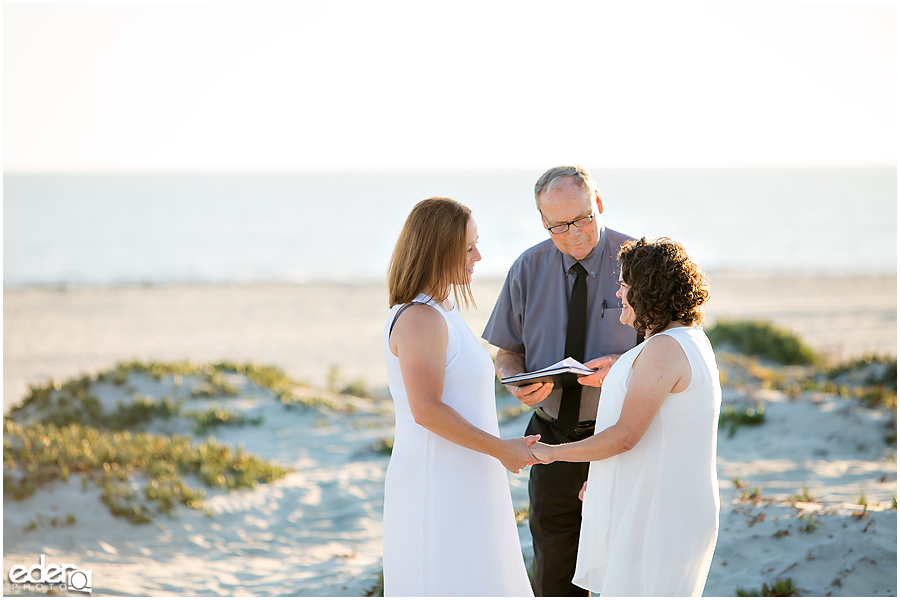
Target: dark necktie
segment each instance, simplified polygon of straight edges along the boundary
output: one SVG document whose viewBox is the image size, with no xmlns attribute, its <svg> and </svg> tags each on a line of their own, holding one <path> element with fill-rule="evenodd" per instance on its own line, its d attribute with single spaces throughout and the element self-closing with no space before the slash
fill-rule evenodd
<svg viewBox="0 0 900 600">
<path fill-rule="evenodd" d="M 568 271 L 576 273 L 576 278 L 573 285 L 569 305 L 567 331 L 565 347 L 565 357 L 571 357 L 580 362 L 584 362 L 587 298 L 586 269 L 577 261 Z M 558 427 L 567 435 L 572 435 L 579 422 L 579 417 L 582 386 L 573 379 L 564 385 L 558 417 Z"/>
</svg>

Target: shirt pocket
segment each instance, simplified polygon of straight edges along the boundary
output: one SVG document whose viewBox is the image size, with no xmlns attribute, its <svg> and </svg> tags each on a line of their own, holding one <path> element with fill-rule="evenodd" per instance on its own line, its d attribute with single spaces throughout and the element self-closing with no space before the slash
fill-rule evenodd
<svg viewBox="0 0 900 600">
<path fill-rule="evenodd" d="M 602 318 L 598 319 L 600 322 L 600 335 L 601 345 L 604 350 L 604 354 L 614 353 L 619 354 L 626 352 L 636 345 L 637 337 L 636 331 L 632 326 L 621 323 L 620 319 L 623 309 L 620 307 L 607 307 L 604 312 Z"/>
</svg>

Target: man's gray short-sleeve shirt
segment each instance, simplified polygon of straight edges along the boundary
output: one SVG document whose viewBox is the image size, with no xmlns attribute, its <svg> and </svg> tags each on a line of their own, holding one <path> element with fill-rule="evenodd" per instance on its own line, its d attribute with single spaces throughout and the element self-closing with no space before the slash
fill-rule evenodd
<svg viewBox="0 0 900 600">
<path fill-rule="evenodd" d="M 568 300 L 575 277 L 568 269 L 577 261 L 569 255 L 561 253 L 549 238 L 525 251 L 512 265 L 482 337 L 495 346 L 525 356 L 525 370 L 531 371 L 546 367 L 565 358 L 564 353 L 568 315 Z M 603 227 L 597 246 L 580 262 L 587 270 L 587 321 L 585 361 L 612 353 L 621 354 L 636 345 L 636 330 L 619 322 L 622 309 L 616 294 L 618 287 L 618 267 L 616 257 L 623 242 L 633 238 Z M 584 386 L 582 393 L 580 420 L 595 420 L 601 388 Z M 557 417 L 562 391 L 556 387 L 545 400 L 537 405 L 553 417 Z"/>
</svg>

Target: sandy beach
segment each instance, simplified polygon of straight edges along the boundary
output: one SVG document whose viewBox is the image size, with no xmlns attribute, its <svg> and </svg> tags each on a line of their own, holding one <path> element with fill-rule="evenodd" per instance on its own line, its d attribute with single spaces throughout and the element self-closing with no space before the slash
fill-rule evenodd
<svg viewBox="0 0 900 600">
<path fill-rule="evenodd" d="M 385 389 L 386 383 L 380 339 L 388 308 L 386 287 L 382 284 L 354 285 L 315 285 L 177 286 L 58 290 L 39 289 L 4 291 L 4 412 L 26 395 L 29 386 L 51 378 L 64 379 L 104 369 L 122 360 L 140 359 L 147 360 L 252 361 L 281 367 L 293 378 L 317 387 L 328 386 L 330 373 L 345 382 L 360 380 L 373 389 Z M 769 320 L 796 333 L 813 346 L 836 360 L 872 353 L 896 354 L 897 330 L 897 276 L 821 277 L 802 275 L 766 277 L 734 273 L 712 273 L 706 327 L 720 318 Z M 478 308 L 464 313 L 467 322 L 479 335 L 488 319 L 503 281 L 481 281 L 476 278 L 472 286 Z"/>
<path fill-rule="evenodd" d="M 227 406 L 261 423 L 192 434 L 179 420 L 165 427 L 202 441 L 212 434 L 221 445 L 236 446 L 291 470 L 286 476 L 250 490 L 206 490 L 206 512 L 181 506 L 140 526 L 115 516 L 99 501 L 100 489 L 75 477 L 49 484 L 21 502 L 3 496 L 4 593 L 34 595 L 47 590 L 12 588 L 7 577 L 12 566 L 36 564 L 43 553 L 48 564 L 68 563 L 92 572 L 93 595 L 188 596 L 359 596 L 377 587 L 381 564 L 381 516 L 384 473 L 389 459 L 380 441 L 393 435 L 393 408 L 386 394 L 380 340 L 387 308 L 382 285 L 259 285 L 66 290 L 4 291 L 4 412 L 22 400 L 30 386 L 96 373 L 125 360 L 178 360 L 251 362 L 276 365 L 307 385 L 294 388 L 298 397 L 319 399 L 316 406 L 291 410 L 240 375 L 228 376 L 235 389 L 229 398 L 186 400 L 193 407 Z M 720 536 L 704 596 L 734 596 L 739 586 L 752 591 L 790 577 L 800 596 L 897 596 L 896 442 L 885 442 L 893 417 L 889 411 L 818 391 L 788 394 L 753 384 L 723 355 L 731 375 L 723 393 L 725 404 L 765 406 L 766 420 L 761 426 L 740 426 L 732 436 L 720 429 L 718 467 L 722 503 Z M 834 360 L 874 353 L 896 355 L 896 277 L 749 277 L 737 274 L 713 274 L 707 326 L 722 318 L 759 318 L 787 327 Z M 108 409 L 135 396 L 190 396 L 192 377 L 131 375 L 123 386 L 100 382 L 95 391 Z M 482 331 L 501 282 L 479 282 L 473 287 L 480 308 L 465 315 L 475 332 Z M 502 435 L 520 436 L 528 417 L 509 395 L 499 394 Z M 527 507 L 527 471 L 509 477 L 515 508 Z M 359 380 L 370 392 L 368 400 L 331 392 Z M 518 527 L 523 553 L 530 563 L 530 536 L 526 520 Z"/>
</svg>

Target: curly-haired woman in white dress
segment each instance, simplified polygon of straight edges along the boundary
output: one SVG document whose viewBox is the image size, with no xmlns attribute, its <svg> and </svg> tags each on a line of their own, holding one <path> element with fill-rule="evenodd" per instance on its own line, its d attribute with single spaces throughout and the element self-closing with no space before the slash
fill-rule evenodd
<svg viewBox="0 0 900 600">
<path fill-rule="evenodd" d="M 472 298 L 469 286 L 475 263 L 482 258 L 477 248 L 477 227 L 468 208 L 448 198 L 431 198 L 418 203 L 407 218 L 396 245 L 389 268 L 390 311 L 383 337 L 388 378 L 396 415 L 396 434 L 385 483 L 383 538 L 385 596 L 532 596 L 519 541 L 506 470 L 517 472 L 534 460 L 527 446 L 539 437 L 500 439 L 494 393 L 494 372 L 492 359 L 460 315 L 456 300 L 468 305 Z"/>
<path fill-rule="evenodd" d="M 583 517 L 574 584 L 608 596 L 701 596 L 712 559 L 718 532 L 719 494 L 715 467 L 717 422 L 722 398 L 714 353 L 701 326 L 701 306 L 708 298 L 704 277 L 679 244 L 665 238 L 653 241 L 626 242 L 620 251 L 621 273 L 619 293 L 623 307 L 621 321 L 645 333 L 646 341 L 620 357 L 604 378 L 594 436 L 578 442 L 555 446 L 534 444 L 530 448 L 538 461 L 591 461 L 589 476 L 582 493 Z"/>
</svg>

